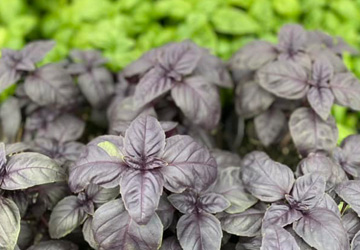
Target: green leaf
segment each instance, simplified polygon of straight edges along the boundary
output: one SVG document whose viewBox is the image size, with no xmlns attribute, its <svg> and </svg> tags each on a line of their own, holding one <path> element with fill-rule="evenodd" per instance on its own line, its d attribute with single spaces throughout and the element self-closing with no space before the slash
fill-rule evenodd
<svg viewBox="0 0 360 250">
<path fill-rule="evenodd" d="M 11 199 L 0 197 L 0 222 L 1 220 L 0 227 L 0 249 L 9 250 L 13 250 L 15 247 L 20 230 L 20 223 L 21 219 L 19 210 L 15 203 Z"/>
<path fill-rule="evenodd" d="M 301 11 L 300 5 L 298 1 L 299 0 L 273 0 L 273 5 L 276 12 L 277 12 L 281 15 L 287 17 L 295 17 L 299 15 Z"/>
<path fill-rule="evenodd" d="M 341 124 L 337 124 L 338 129 L 339 133 L 338 143 L 340 144 L 347 136 L 354 134 L 356 134 L 356 130 L 350 127 L 348 127 L 345 125 Z"/>
<path fill-rule="evenodd" d="M 108 141 L 103 141 L 105 142 L 101 142 L 98 144 L 96 145 L 98 146 L 104 150 L 105 150 L 108 155 L 115 157 L 122 158 L 122 155 L 120 151 L 117 146 L 112 143 Z"/>
<path fill-rule="evenodd" d="M 225 34 L 240 35 L 259 32 L 260 28 L 259 24 L 250 16 L 243 11 L 233 8 L 220 8 L 211 16 L 211 20 L 216 30 Z"/>
</svg>

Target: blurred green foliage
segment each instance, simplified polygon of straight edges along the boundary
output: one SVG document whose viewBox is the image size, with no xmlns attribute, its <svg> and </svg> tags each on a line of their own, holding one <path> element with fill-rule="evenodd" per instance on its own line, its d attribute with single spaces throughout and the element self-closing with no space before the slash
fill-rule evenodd
<svg viewBox="0 0 360 250">
<path fill-rule="evenodd" d="M 108 66 L 113 70 L 119 70 L 133 60 L 137 58 L 145 51 L 171 41 L 177 41 L 190 38 L 200 45 L 208 48 L 223 59 L 227 59 L 244 44 L 252 40 L 261 38 L 270 41 L 275 41 L 277 32 L 284 23 L 301 23 L 308 29 L 320 29 L 334 35 L 339 35 L 356 48 L 360 49 L 360 0 L 0 0 L 0 47 L 20 48 L 28 41 L 40 38 L 49 38 L 57 41 L 57 47 L 46 57 L 45 62 L 61 60 L 71 48 L 93 48 L 100 49 L 109 60 Z M 349 112 L 341 107 L 335 107 L 333 111 L 339 125 L 340 137 L 357 130 L 358 114 Z M 360 77 L 360 59 L 346 56 L 345 60 L 348 67 Z"/>
</svg>

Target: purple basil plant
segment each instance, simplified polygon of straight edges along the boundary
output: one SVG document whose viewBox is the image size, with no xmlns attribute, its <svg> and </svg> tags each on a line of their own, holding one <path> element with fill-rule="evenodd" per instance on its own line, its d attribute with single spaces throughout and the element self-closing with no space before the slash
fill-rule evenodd
<svg viewBox="0 0 360 250">
<path fill-rule="evenodd" d="M 14 93 L 0 104 L 0 249 L 15 250 L 160 250 L 360 250 L 360 135 L 350 135 L 339 143 L 339 132 L 331 111 L 333 104 L 360 111 L 360 82 L 343 64 L 343 52 L 356 56 L 357 52 L 339 37 L 334 37 L 319 31 L 307 31 L 298 24 L 286 24 L 279 31 L 277 44 L 264 41 L 254 41 L 244 46 L 226 63 L 191 41 L 174 42 L 150 50 L 119 72 L 111 72 L 107 67 L 107 60 L 99 50 L 74 50 L 61 62 L 45 64 L 41 61 L 56 43 L 49 41 L 31 42 L 21 50 L 3 49 L 0 61 L 0 92 Z"/>
</svg>

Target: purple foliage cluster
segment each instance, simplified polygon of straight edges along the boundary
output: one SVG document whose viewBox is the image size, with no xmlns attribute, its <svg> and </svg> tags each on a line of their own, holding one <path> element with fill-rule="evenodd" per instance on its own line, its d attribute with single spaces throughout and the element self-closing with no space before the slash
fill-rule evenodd
<svg viewBox="0 0 360 250">
<path fill-rule="evenodd" d="M 360 82 L 343 64 L 342 52 L 358 53 L 338 37 L 332 37 L 319 31 L 307 31 L 298 25 L 286 25 L 279 31 L 278 44 L 256 40 L 244 46 L 226 63 L 190 41 L 173 43 L 151 50 L 117 74 L 110 73 L 100 52 L 73 50 L 65 61 L 43 65 L 41 61 L 54 44 L 48 41 L 31 42 L 20 52 L 4 48 L 0 62 L 0 93 L 6 89 L 16 87 L 15 94 L 0 105 L 0 249 L 67 250 L 88 249 L 111 250 L 231 250 L 287 250 L 304 249 L 333 250 L 354 250 L 360 247 L 360 135 L 350 135 L 338 146 L 338 130 L 330 109 L 334 103 L 360 111 Z"/>
</svg>

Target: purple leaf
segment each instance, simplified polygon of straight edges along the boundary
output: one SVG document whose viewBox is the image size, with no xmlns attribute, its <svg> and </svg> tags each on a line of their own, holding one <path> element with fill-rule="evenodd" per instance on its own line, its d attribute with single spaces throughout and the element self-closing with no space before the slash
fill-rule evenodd
<svg viewBox="0 0 360 250">
<path fill-rule="evenodd" d="M 94 235 L 92 228 L 92 222 L 93 218 L 92 217 L 88 217 L 84 223 L 82 230 L 83 235 L 84 239 L 93 249 L 97 249 L 97 244 L 95 240 Z"/>
<path fill-rule="evenodd" d="M 281 227 L 276 225 L 269 225 L 264 231 L 264 235 L 262 241 L 261 250 L 300 250 L 299 245 L 298 247 L 297 243 L 294 238 L 291 234 Z"/>
<path fill-rule="evenodd" d="M 312 108 L 323 120 L 327 120 L 330 114 L 331 108 L 333 104 L 334 100 L 334 97 L 330 89 L 326 88 L 316 87 L 311 87 L 307 94 L 307 99 L 309 103 Z"/>
<path fill-rule="evenodd" d="M 359 230 L 360 230 L 360 219 L 357 214 L 357 213 L 352 210 L 353 209 L 348 209 L 344 215 L 342 217 L 342 222 L 346 230 L 350 240 L 351 241 Z"/>
<path fill-rule="evenodd" d="M 4 102 L 0 105 L 0 126 L 2 134 L 1 139 L 6 142 L 14 142 L 15 140 L 21 125 L 22 116 L 21 115 L 20 105 L 18 99 L 14 97 L 10 97 Z"/>
<path fill-rule="evenodd" d="M 298 164 L 297 171 L 299 175 L 303 175 L 316 172 L 319 173 L 326 178 L 327 183 L 326 186 L 326 190 L 330 190 L 337 184 L 347 179 L 346 174 L 341 168 L 335 161 L 324 154 L 325 153 L 318 152 L 314 153 L 311 153 Z"/>
<path fill-rule="evenodd" d="M 5 165 L 7 161 L 6 157 L 5 144 L 2 142 L 0 142 L 0 170 L 4 169 L 5 167 Z"/>
<path fill-rule="evenodd" d="M 124 68 L 122 72 L 124 76 L 128 78 L 136 76 L 141 76 L 147 72 L 152 68 L 158 63 L 158 55 L 162 52 L 162 48 L 155 48 L 145 53 L 137 60 L 133 62 Z"/>
<path fill-rule="evenodd" d="M 70 55 L 71 59 L 78 65 L 82 65 L 86 66 L 84 68 L 86 69 L 91 68 L 95 68 L 101 66 L 107 62 L 107 60 L 102 56 L 101 52 L 94 50 L 83 50 L 85 51 L 77 50 L 71 50 Z M 80 73 L 84 73 L 82 72 L 77 72 Z M 70 65 L 70 67 L 72 66 L 74 65 Z"/>
<path fill-rule="evenodd" d="M 111 201 L 98 208 L 94 214 L 92 226 L 96 242 L 98 243 L 99 249 L 115 250 L 124 249 L 135 249 L 150 250 L 157 249 L 161 246 L 162 232 L 162 224 L 156 213 L 146 225 L 139 225 L 130 217 L 121 200 L 117 199 L 118 200 Z"/>
<path fill-rule="evenodd" d="M 358 180 L 348 180 L 350 181 L 345 181 L 338 185 L 335 190 L 338 195 L 346 202 L 350 205 L 353 210 L 359 215 L 360 215 L 360 181 Z"/>
<path fill-rule="evenodd" d="M 337 142 L 338 136 L 338 130 L 334 118 L 330 116 L 326 121 L 323 121 L 315 112 L 308 108 L 303 107 L 298 109 L 293 112 L 290 118 L 289 123 L 290 132 L 293 140 L 299 152 L 303 155 L 320 150 L 331 152 L 335 147 Z"/>
<path fill-rule="evenodd" d="M 69 169 L 69 186 L 73 192 L 78 192 L 84 189 L 89 183 L 97 184 L 106 188 L 112 188 L 118 186 L 120 182 L 120 177 L 126 166 L 125 165 L 121 158 L 121 154 L 117 155 L 117 149 L 116 145 L 111 143 L 106 140 L 103 140 L 103 144 L 98 143 L 105 148 L 108 146 L 108 152 L 104 149 L 96 145 L 88 145 L 74 165 Z M 122 137 L 117 137 L 120 144 L 122 144 Z"/>
<path fill-rule="evenodd" d="M 220 249 L 221 243 L 221 239 L 223 235 L 221 228 L 220 223 L 216 217 L 210 214 L 204 213 L 199 213 L 195 214 L 187 214 L 182 216 L 179 220 L 177 226 L 177 236 L 179 240 L 181 247 L 185 250 L 191 250 L 195 249 L 200 250 L 216 250 Z"/>
<path fill-rule="evenodd" d="M 85 128 L 85 122 L 76 117 L 72 115 L 67 114 L 63 114 L 63 115 L 57 117 L 56 119 L 49 123 L 46 129 L 42 135 L 44 137 L 57 140 L 59 143 L 63 143 L 71 141 L 75 141 L 81 137 L 83 133 Z"/>
<path fill-rule="evenodd" d="M 197 198 L 196 194 L 190 191 L 184 191 L 183 193 L 177 194 L 172 194 L 168 196 L 168 199 L 173 206 L 179 211 L 182 213 L 186 214 L 195 213 L 197 212 Z"/>
<path fill-rule="evenodd" d="M 275 97 L 270 93 L 262 88 L 257 82 L 250 81 L 243 84 L 238 84 L 236 87 L 236 93 L 235 106 L 237 114 L 246 118 L 250 118 L 261 113 L 262 112 L 267 110 L 274 101 Z"/>
<path fill-rule="evenodd" d="M 349 244 L 347 235 L 346 231 L 343 226 L 340 219 L 334 213 L 329 210 L 321 208 L 314 208 L 306 214 L 298 221 L 293 223 L 293 227 L 297 234 L 303 238 L 309 245 L 319 250 L 345 250 L 349 249 Z"/>
<path fill-rule="evenodd" d="M 2 92 L 13 84 L 17 82 L 21 77 L 21 73 L 16 71 L 16 69 L 12 67 L 13 66 L 7 64 L 4 60 L 0 60 L 0 93 L 2 93 Z"/>
<path fill-rule="evenodd" d="M 340 74 L 336 74 L 330 82 L 330 86 L 332 91 L 335 98 L 335 102 L 340 105 L 348 107 L 355 110 L 360 110 L 360 84 L 358 80 L 355 76 L 350 73 L 338 73 Z"/>
<path fill-rule="evenodd" d="M 254 208 L 251 208 L 243 212 L 235 214 L 220 213 L 218 217 L 221 223 L 221 227 L 225 232 L 239 236 L 253 237 L 261 234 L 261 229 L 262 221 L 265 212 Z"/>
<path fill-rule="evenodd" d="M 89 184 L 91 185 L 88 185 L 85 191 L 88 200 L 89 200 L 97 204 L 103 204 L 108 202 L 116 198 L 119 194 L 119 189 L 118 187 L 107 189 L 108 188 L 103 188 L 99 186 L 94 184 Z"/>
<path fill-rule="evenodd" d="M 263 201 L 272 202 L 283 199 L 286 196 L 284 195 L 289 193 L 292 187 L 294 182 L 294 178 L 293 173 L 290 168 L 284 165 L 274 161 L 268 157 L 265 153 L 259 151 L 255 151 L 245 156 L 242 165 L 242 179 L 247 189 L 257 198 Z"/>
<path fill-rule="evenodd" d="M 273 63 L 272 63 L 265 66 L 258 71 L 257 72 L 257 77 L 258 77 L 260 86 L 271 93 L 272 93 L 278 97 L 294 100 L 303 98 L 306 94 L 309 88 L 308 79 L 308 74 L 304 67 L 300 65 L 293 62 L 283 61 L 278 61 Z"/>
<path fill-rule="evenodd" d="M 21 50 L 22 57 L 27 59 L 34 63 L 41 61 L 51 49 L 55 46 L 55 42 L 53 41 L 35 41 L 37 42 L 32 42 L 27 44 L 24 48 L 25 49 Z"/>
<path fill-rule="evenodd" d="M 254 122 L 256 133 L 258 137 L 264 146 L 269 146 L 275 142 L 279 138 L 281 134 L 287 126 L 287 120 L 285 114 L 279 109 L 275 108 L 271 108 L 266 111 L 255 117 Z"/>
<path fill-rule="evenodd" d="M 325 192 L 326 179 L 321 174 L 317 173 L 310 173 L 312 174 L 307 174 L 298 178 L 295 183 L 292 191 L 292 195 L 296 201 L 300 202 L 302 206 L 306 206 L 307 210 L 313 208 L 317 202 L 321 199 Z"/>
<path fill-rule="evenodd" d="M 147 104 L 164 94 L 168 92 L 173 86 L 171 79 L 167 77 L 166 73 L 164 69 L 157 66 L 152 69 L 143 76 L 136 87 L 134 96 L 137 106 L 142 106 Z"/>
<path fill-rule="evenodd" d="M 160 172 L 156 170 L 150 171 L 145 171 L 129 169 L 123 173 L 120 184 L 120 190 L 124 204 L 128 212 L 131 217 L 136 223 L 140 225 L 144 225 L 148 223 L 154 215 L 159 203 L 160 197 L 162 193 L 163 185 L 163 178 Z"/>
<path fill-rule="evenodd" d="M 161 250 L 182 250 L 182 249 L 176 237 L 170 237 L 163 240 L 162 245 L 160 249 Z"/>
<path fill-rule="evenodd" d="M 161 171 L 165 179 L 164 185 L 166 189 L 176 193 L 180 193 L 187 188 L 193 188 L 198 191 L 206 190 L 216 179 L 217 175 L 217 167 L 215 159 L 210 154 L 208 150 L 197 143 L 189 136 L 177 135 L 171 137 L 166 140 L 165 154 L 161 158 L 166 161 L 168 165 L 162 168 Z"/>
<path fill-rule="evenodd" d="M 292 208 L 287 205 L 276 204 L 272 204 L 267 210 L 265 213 L 262 224 L 262 229 L 263 233 L 267 231 L 265 230 L 273 225 L 275 225 L 280 227 L 284 227 L 298 220 L 302 217 L 302 213 Z"/>
<path fill-rule="evenodd" d="M 171 92 L 171 94 L 176 104 L 181 110 L 188 119 L 193 123 L 201 126 L 205 128 L 210 130 L 215 128 L 219 122 L 221 111 L 219 96 L 216 87 L 207 83 L 205 79 L 199 76 L 195 76 L 186 78 L 183 83 L 176 83 L 174 87 Z"/>
<path fill-rule="evenodd" d="M 11 156 L 7 163 L 5 173 L 1 177 L 1 188 L 7 190 L 12 190 L 25 189 L 33 186 L 38 185 L 49 183 L 62 181 L 66 179 L 65 171 L 59 167 L 53 160 L 46 156 L 36 153 L 22 153 Z"/>
<path fill-rule="evenodd" d="M 160 65 L 168 71 L 168 74 L 174 75 L 178 75 L 182 76 L 184 75 L 188 75 L 193 72 L 199 61 L 201 56 L 201 51 L 199 47 L 194 43 L 188 40 L 178 43 L 171 43 L 164 46 L 162 53 L 159 53 L 158 57 Z"/>
<path fill-rule="evenodd" d="M 82 74 L 78 78 L 78 84 L 81 91 L 87 100 L 91 105 L 91 106 L 96 108 L 100 108 L 106 105 L 114 92 L 114 87 L 113 78 L 111 74 L 107 69 L 103 68 L 94 68 L 89 70 Z"/>
<path fill-rule="evenodd" d="M 255 204 L 258 200 L 247 191 L 245 187 L 240 178 L 240 171 L 241 171 L 240 167 L 227 167 L 227 168 L 220 170 L 218 176 L 217 181 L 213 189 L 213 191 L 222 195 L 229 201 L 231 205 L 225 211 L 230 214 L 239 213 L 244 211 Z"/>
<path fill-rule="evenodd" d="M 131 123 L 125 134 L 124 145 L 125 161 L 128 157 L 131 162 L 131 166 L 144 170 L 147 169 L 152 169 L 162 166 L 155 163 L 157 163 L 156 159 L 163 154 L 164 149 L 165 145 L 165 134 L 159 122 L 154 117 L 148 116 L 140 116 Z"/>
<path fill-rule="evenodd" d="M 17 241 L 20 230 L 20 223 L 21 219 L 18 207 L 11 199 L 0 197 L 0 219 L 1 223 L 0 228 L 1 233 L 0 236 L 0 246 L 4 249 L 14 249 Z"/>
<path fill-rule="evenodd" d="M 307 41 L 307 36 L 306 32 L 302 26 L 301 25 L 293 24 L 288 24 L 283 26 L 279 32 L 278 36 L 279 44 L 278 42 L 278 47 L 282 52 L 290 54 L 295 53 L 300 50 L 304 49 L 306 41 Z"/>
<path fill-rule="evenodd" d="M 341 217 L 340 212 L 338 206 L 338 205 L 334 200 L 329 194 L 325 193 L 321 199 L 316 203 L 315 208 L 324 208 L 331 211 L 335 214 L 340 218 Z"/>
<path fill-rule="evenodd" d="M 61 240 L 51 240 L 47 241 L 43 241 L 35 245 L 34 245 L 27 249 L 28 250 L 55 250 L 53 249 L 60 250 L 78 250 L 79 248 L 73 243 L 69 241 Z"/>
<path fill-rule="evenodd" d="M 13 154 L 22 152 L 30 149 L 30 145 L 26 143 L 20 142 L 15 142 L 17 143 L 7 144 L 5 148 L 6 152 L 6 155 L 11 155 Z"/>
<path fill-rule="evenodd" d="M 233 153 L 228 151 L 217 149 L 212 149 L 211 153 L 212 155 L 215 159 L 217 164 L 220 169 L 218 170 L 223 170 L 227 168 L 228 167 L 235 167 L 239 168 L 241 165 L 241 160 L 240 156 L 236 153 Z"/>
<path fill-rule="evenodd" d="M 349 174 L 355 177 L 359 177 L 360 175 L 360 145 L 359 147 L 360 139 L 360 135 L 350 135 L 342 141 L 341 146 L 341 148 L 336 148 L 333 155 L 334 157 L 344 170 Z"/>
<path fill-rule="evenodd" d="M 246 69 L 253 71 L 258 69 L 264 65 L 276 59 L 278 54 L 274 45 L 266 41 L 253 41 L 243 47 L 237 52 L 233 55 L 229 62 L 231 71 L 236 75 L 236 71 Z"/>
<path fill-rule="evenodd" d="M 160 198 L 159 204 L 156 210 L 156 213 L 160 219 L 162 223 L 164 231 L 170 227 L 173 221 L 173 220 L 175 209 L 169 201 L 168 198 L 167 194 L 164 192 L 163 192 Z"/>
<path fill-rule="evenodd" d="M 322 58 L 315 60 L 315 61 L 312 68 L 312 79 L 317 87 L 327 87 L 329 82 L 332 78 L 334 73 L 334 70 L 332 66 L 327 60 L 323 60 L 323 58 Z"/>
<path fill-rule="evenodd" d="M 351 242 L 351 250 L 359 250 L 360 248 L 360 230 L 354 237 Z"/>
<path fill-rule="evenodd" d="M 30 75 L 26 78 L 24 87 L 27 95 L 31 100 L 41 106 L 51 105 L 58 106 L 66 106 L 74 100 L 76 100 L 77 94 L 78 96 L 78 91 L 71 77 L 66 72 L 62 67 L 56 64 L 49 64 L 36 70 Z"/>
<path fill-rule="evenodd" d="M 198 202 L 201 209 L 202 210 L 207 213 L 218 213 L 224 210 L 230 206 L 230 203 L 223 195 L 214 193 L 207 193 L 199 196 Z"/>
<path fill-rule="evenodd" d="M 49 224 L 49 232 L 52 239 L 58 239 L 63 237 L 70 233 L 76 228 L 82 224 L 83 224 L 87 217 L 87 215 L 83 206 L 76 196 L 68 196 L 59 202 L 54 208 L 51 214 Z"/>
</svg>

